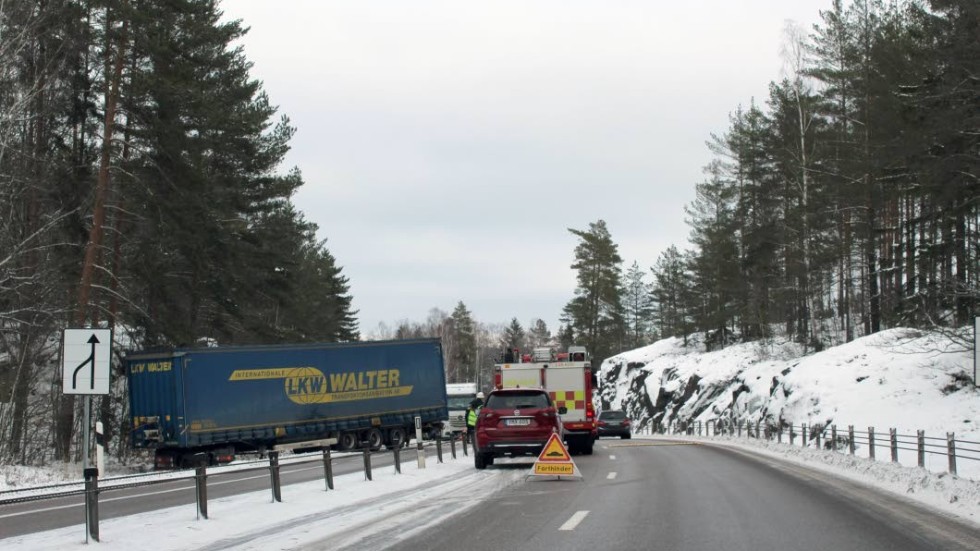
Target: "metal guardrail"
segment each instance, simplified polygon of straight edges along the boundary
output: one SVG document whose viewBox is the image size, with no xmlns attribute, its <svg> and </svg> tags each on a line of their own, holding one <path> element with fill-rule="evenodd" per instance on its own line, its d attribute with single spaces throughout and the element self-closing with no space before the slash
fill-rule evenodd
<svg viewBox="0 0 980 551">
<path fill-rule="evenodd" d="M 327 446 L 323 451 L 297 455 L 280 460 L 280 450 L 269 451 L 267 458 L 210 468 L 205 466 L 167 473 L 155 472 L 101 478 L 89 477 L 85 480 L 0 491 L 0 506 L 84 495 L 86 502 L 87 535 L 91 533 L 98 542 L 98 498 L 104 492 L 182 481 L 193 481 L 198 517 L 208 518 L 207 503 L 207 479 L 211 477 L 265 470 L 269 471 L 272 502 L 282 502 L 279 470 L 284 466 L 323 461 L 324 471 L 325 491 L 334 490 L 333 461 L 340 458 L 363 456 L 365 480 L 372 480 L 372 456 L 379 452 L 373 452 L 366 448 L 340 456 L 332 456 Z M 434 443 L 426 443 L 426 447 L 436 446 L 438 463 L 443 463 L 443 441 L 438 437 Z M 401 449 L 397 448 L 393 450 L 395 473 L 401 474 Z M 416 447 L 420 468 L 424 468 L 425 451 L 421 440 Z M 450 440 L 451 457 L 456 458 L 456 441 Z M 464 454 L 468 454 L 464 440 Z M 94 516 L 89 512 L 94 509 Z M 284 446 L 283 451 L 290 447 Z"/>
<path fill-rule="evenodd" d="M 691 436 L 709 436 L 726 435 L 745 438 L 773 440 L 782 443 L 785 438 L 789 446 L 795 445 L 798 438 L 800 447 L 845 452 L 855 456 L 859 445 L 867 451 L 869 460 L 877 460 L 877 450 L 882 449 L 889 452 L 891 462 L 899 463 L 899 450 L 916 452 L 918 467 L 926 468 L 926 455 L 946 456 L 947 472 L 957 475 L 957 460 L 980 461 L 980 442 L 955 438 L 955 433 L 947 432 L 945 438 L 926 436 L 924 431 L 918 430 L 915 435 L 898 433 L 895 428 L 889 428 L 887 433 L 876 433 L 875 427 L 869 427 L 865 430 L 855 430 L 854 425 L 848 425 L 846 431 L 839 431 L 837 425 L 807 425 L 767 424 L 760 422 L 732 421 L 725 418 L 706 421 L 659 423 L 645 425 L 639 429 L 638 434 L 681 434 Z"/>
</svg>

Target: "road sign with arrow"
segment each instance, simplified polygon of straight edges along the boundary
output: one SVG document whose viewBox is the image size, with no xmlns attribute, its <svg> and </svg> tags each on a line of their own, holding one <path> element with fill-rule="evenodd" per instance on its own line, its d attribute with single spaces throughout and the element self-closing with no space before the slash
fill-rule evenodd
<svg viewBox="0 0 980 551">
<path fill-rule="evenodd" d="M 111 362 L 111 329 L 65 329 L 63 337 L 63 394 L 108 394 Z"/>
</svg>

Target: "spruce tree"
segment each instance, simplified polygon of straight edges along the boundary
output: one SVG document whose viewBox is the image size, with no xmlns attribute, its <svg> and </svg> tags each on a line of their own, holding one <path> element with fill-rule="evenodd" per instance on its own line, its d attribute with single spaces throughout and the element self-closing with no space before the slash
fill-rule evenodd
<svg viewBox="0 0 980 551">
<path fill-rule="evenodd" d="M 455 344 L 453 355 L 449 358 L 452 368 L 451 372 L 457 373 L 456 382 L 471 382 L 476 380 L 477 374 L 477 353 L 476 330 L 472 315 L 463 302 L 459 301 L 450 317 L 452 324 L 452 339 Z"/>
<path fill-rule="evenodd" d="M 552 336 L 545 321 L 541 319 L 534 319 L 530 325 L 530 328 L 527 336 L 530 350 L 539 347 L 547 347 L 552 345 Z"/>
<path fill-rule="evenodd" d="M 505 350 L 512 350 L 517 349 L 522 354 L 528 352 L 526 345 L 526 333 L 523 327 L 515 316 L 506 328 L 500 340 L 500 346 Z M 515 358 L 516 362 L 520 358 Z"/>
</svg>

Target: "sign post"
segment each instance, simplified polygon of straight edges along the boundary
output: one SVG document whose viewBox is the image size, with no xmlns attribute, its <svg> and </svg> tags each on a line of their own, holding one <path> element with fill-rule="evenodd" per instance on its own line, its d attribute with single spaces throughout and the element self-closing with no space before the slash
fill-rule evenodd
<svg viewBox="0 0 980 551">
<path fill-rule="evenodd" d="M 980 374 L 980 316 L 975 317 L 974 338 L 974 380 L 975 386 L 980 386 L 980 381 L 978 381 L 978 374 Z"/>
<path fill-rule="evenodd" d="M 82 450 L 83 468 L 86 479 L 93 479 L 92 487 L 97 488 L 98 470 L 89 468 L 90 454 L 91 395 L 105 395 L 109 393 L 109 385 L 111 361 L 111 345 L 112 341 L 110 329 L 64 329 L 62 343 L 62 377 L 64 394 L 78 394 L 85 395 L 83 419 L 83 446 Z M 99 542 L 97 506 L 91 504 L 95 498 L 86 500 L 86 543 L 90 535 Z"/>
</svg>

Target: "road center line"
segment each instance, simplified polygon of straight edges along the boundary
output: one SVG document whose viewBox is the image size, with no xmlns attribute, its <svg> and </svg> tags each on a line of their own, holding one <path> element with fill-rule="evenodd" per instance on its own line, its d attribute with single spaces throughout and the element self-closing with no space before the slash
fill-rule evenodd
<svg viewBox="0 0 980 551">
<path fill-rule="evenodd" d="M 569 531 L 574 530 L 577 525 L 586 517 L 589 511 L 578 511 L 571 516 L 559 529 L 559 531 Z"/>
<path fill-rule="evenodd" d="M 615 460 L 616 458 L 616 456 L 614 455 L 610 455 L 609 458 L 611 460 Z"/>
<path fill-rule="evenodd" d="M 617 472 L 611 472 L 607 474 L 607 479 L 611 480 L 616 478 L 617 474 Z"/>
</svg>

